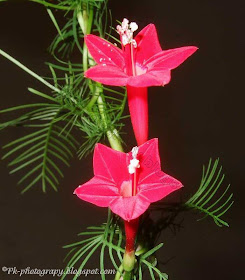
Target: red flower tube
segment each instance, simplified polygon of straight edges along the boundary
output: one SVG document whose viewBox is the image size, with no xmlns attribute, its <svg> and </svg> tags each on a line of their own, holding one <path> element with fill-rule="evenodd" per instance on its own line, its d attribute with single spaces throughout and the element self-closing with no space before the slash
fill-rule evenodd
<svg viewBox="0 0 245 280">
<path fill-rule="evenodd" d="M 85 40 L 90 53 L 98 65 L 95 66 L 86 71 L 85 76 L 93 80 L 107 85 L 118 86 L 127 86 L 128 101 L 132 124 L 138 145 L 143 144 L 148 138 L 148 111 L 147 88 L 151 86 L 163 86 L 169 83 L 171 78 L 170 74 L 171 70 L 177 67 L 196 51 L 198 47 L 190 46 L 167 50 L 162 50 L 160 46 L 156 30 L 155 25 L 151 24 L 147 25 L 144 29 L 140 31 L 133 40 L 133 32 L 137 30 L 138 26 L 134 23 L 129 24 L 128 20 L 124 19 L 121 26 L 116 27 L 120 35 L 122 44 L 122 50 L 102 38 L 92 35 L 87 35 Z"/>
</svg>

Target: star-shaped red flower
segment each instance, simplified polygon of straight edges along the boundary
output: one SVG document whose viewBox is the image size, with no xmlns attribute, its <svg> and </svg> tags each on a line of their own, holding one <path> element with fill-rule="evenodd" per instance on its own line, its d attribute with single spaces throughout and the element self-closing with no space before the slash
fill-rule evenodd
<svg viewBox="0 0 245 280">
<path fill-rule="evenodd" d="M 196 51 L 198 47 L 190 46 L 166 50 L 162 50 L 160 46 L 155 26 L 154 24 L 148 24 L 133 40 L 133 34 L 138 28 L 136 23 L 129 24 L 128 20 L 124 19 L 121 26 L 116 27 L 121 38 L 122 50 L 102 38 L 92 35 L 87 35 L 85 39 L 89 52 L 98 65 L 91 68 L 84 73 L 86 77 L 103 84 L 115 86 L 127 86 L 128 101 L 132 124 L 138 145 L 143 144 L 148 138 L 148 109 L 147 88 L 151 86 L 163 86 L 169 83 L 171 78 L 171 70 L 177 67 Z"/>
<path fill-rule="evenodd" d="M 87 35 L 85 40 L 90 53 L 98 65 L 91 68 L 85 73 L 85 76 L 96 81 L 107 85 L 122 86 L 145 87 L 166 85 L 171 80 L 170 71 L 178 66 L 197 50 L 197 47 L 189 46 L 166 50 L 162 50 L 159 42 L 155 26 L 154 24 L 149 24 L 135 36 L 136 47 L 131 48 L 130 44 L 125 45 L 122 50 L 102 38 L 92 35 Z M 131 67 L 135 68 L 135 72 L 134 74 Z"/>
<path fill-rule="evenodd" d="M 89 202 L 101 207 L 108 207 L 116 214 L 128 221 L 135 219 L 145 212 L 151 203 L 160 200 L 176 190 L 182 187 L 182 184 L 177 180 L 161 171 L 161 166 L 158 148 L 158 139 L 152 139 L 139 147 L 137 157 L 140 165 L 135 174 L 130 174 L 128 168 L 133 157 L 132 152 L 126 153 L 120 152 L 98 143 L 95 148 L 93 161 L 94 169 L 94 176 L 91 180 L 77 188 L 74 193 L 81 199 Z M 135 195 L 133 195 L 133 182 L 137 176 L 136 185 L 137 189 Z"/>
</svg>

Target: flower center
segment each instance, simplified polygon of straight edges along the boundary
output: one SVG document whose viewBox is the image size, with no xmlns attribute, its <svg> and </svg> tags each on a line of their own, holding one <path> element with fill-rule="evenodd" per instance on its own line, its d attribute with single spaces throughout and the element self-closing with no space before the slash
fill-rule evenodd
<svg viewBox="0 0 245 280">
<path fill-rule="evenodd" d="M 132 160 L 131 158 L 130 163 L 128 166 L 128 172 L 132 175 L 131 180 L 125 181 L 123 181 L 120 187 L 120 195 L 124 197 L 128 197 L 135 196 L 137 193 L 137 169 L 140 168 L 139 160 L 137 159 L 138 153 L 138 147 L 134 147 L 132 150 Z"/>
<path fill-rule="evenodd" d="M 133 38 L 133 33 L 138 29 L 138 25 L 134 22 L 129 23 L 129 19 L 124 18 L 121 25 L 118 25 L 116 28 L 120 36 L 122 47 L 122 48 L 125 52 L 126 58 L 126 62 L 127 74 L 130 75 L 136 76 L 136 71 L 134 59 L 134 49 L 137 48 L 137 43 Z"/>
<path fill-rule="evenodd" d="M 145 74 L 147 71 L 147 67 L 144 66 L 138 63 L 136 63 L 136 74 L 137 76 Z"/>
<path fill-rule="evenodd" d="M 132 150 L 132 159 L 130 161 L 130 165 L 129 163 L 128 170 L 130 174 L 132 174 L 132 194 L 134 197 L 137 193 L 137 169 L 140 168 L 139 160 L 137 159 L 138 151 L 138 147 L 134 147 Z"/>
<path fill-rule="evenodd" d="M 132 182 L 130 181 L 123 181 L 120 188 L 120 195 L 124 197 L 131 197 L 132 195 Z"/>
</svg>

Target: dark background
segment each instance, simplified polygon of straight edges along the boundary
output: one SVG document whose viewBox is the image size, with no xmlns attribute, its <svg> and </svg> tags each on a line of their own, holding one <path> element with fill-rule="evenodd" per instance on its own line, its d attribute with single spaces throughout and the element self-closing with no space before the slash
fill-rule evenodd
<svg viewBox="0 0 245 280">
<path fill-rule="evenodd" d="M 181 231 L 175 236 L 168 230 L 162 235 L 162 240 L 165 244 L 159 258 L 165 265 L 162 270 L 168 273 L 171 280 L 218 280 L 240 280 L 244 279 L 244 236 L 245 230 L 244 197 L 245 193 L 244 182 L 244 44 L 244 10 L 243 1 L 192 1 L 188 0 L 156 1 L 134 1 L 130 0 L 118 1 L 109 1 L 115 19 L 126 17 L 139 23 L 140 29 L 151 22 L 156 24 L 163 49 L 192 45 L 199 46 L 199 51 L 180 67 L 173 71 L 171 83 L 163 88 L 152 88 L 149 93 L 150 111 L 150 138 L 157 136 L 160 140 L 160 149 L 164 170 L 181 180 L 185 186 L 183 195 L 187 197 L 196 189 L 200 181 L 202 164 L 207 163 L 210 157 L 215 158 L 219 157 L 226 173 L 225 184 L 231 183 L 234 194 L 235 204 L 225 218 L 230 223 L 230 228 L 218 228 L 209 218 L 201 222 L 195 222 L 199 216 L 188 213 L 185 217 Z M 65 170 L 65 177 L 56 194 L 51 189 L 47 194 L 43 194 L 38 186 L 32 189 L 24 195 L 20 195 L 21 187 L 16 185 L 19 175 L 8 176 L 7 161 L 1 161 L 0 215 L 1 219 L 0 242 L 0 266 L 24 268 L 29 266 L 33 268 L 64 268 L 63 259 L 66 252 L 61 246 L 77 240 L 76 234 L 90 225 L 99 225 L 106 220 L 106 209 L 98 208 L 77 199 L 72 193 L 77 185 L 92 177 L 91 156 L 81 161 L 74 160 L 70 168 Z M 46 50 L 56 32 L 45 9 L 37 3 L 0 3 L 0 47 L 35 71 L 44 76 L 49 72 L 43 62 L 51 59 Z M 1 101 L 0 108 L 36 101 L 27 90 L 28 85 L 34 88 L 42 88 L 39 83 L 5 59 L 0 56 L 0 87 Z M 24 133 L 19 129 L 7 129 L 1 133 L 1 145 L 20 136 Z M 0 279 L 18 279 L 18 276 L 7 275 L 0 272 Z M 129 145 L 129 149 L 134 143 L 131 136 L 126 136 L 125 140 Z M 22 276 L 22 279 L 41 279 L 33 276 Z M 128 126 L 129 135 L 133 135 L 130 126 Z M 97 264 L 89 264 L 93 269 Z M 88 279 L 100 279 L 92 276 Z"/>
</svg>

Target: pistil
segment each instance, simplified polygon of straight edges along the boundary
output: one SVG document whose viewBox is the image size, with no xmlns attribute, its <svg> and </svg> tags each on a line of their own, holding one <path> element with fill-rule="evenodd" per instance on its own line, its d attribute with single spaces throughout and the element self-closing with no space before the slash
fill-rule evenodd
<svg viewBox="0 0 245 280">
<path fill-rule="evenodd" d="M 135 76 L 136 76 L 136 69 L 134 59 L 134 47 L 132 43 L 130 44 L 131 46 L 131 51 L 130 49 L 131 54 L 131 58 L 132 70 L 132 75 Z"/>
</svg>

